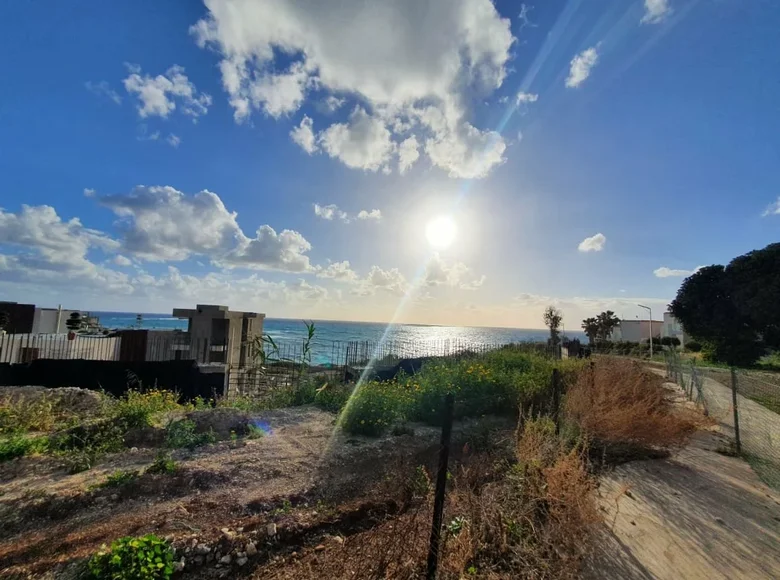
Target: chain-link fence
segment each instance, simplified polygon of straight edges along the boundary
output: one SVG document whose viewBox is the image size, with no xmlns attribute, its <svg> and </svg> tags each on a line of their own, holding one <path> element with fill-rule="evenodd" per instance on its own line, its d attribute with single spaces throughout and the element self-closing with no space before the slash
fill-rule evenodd
<svg viewBox="0 0 780 580">
<path fill-rule="evenodd" d="M 719 423 L 724 433 L 733 438 L 735 452 L 745 457 L 759 476 L 766 482 L 776 488 L 780 488 L 780 375 L 752 370 L 697 366 L 694 361 L 683 361 L 673 349 L 665 352 L 667 376 L 682 387 L 688 397 Z"/>
</svg>

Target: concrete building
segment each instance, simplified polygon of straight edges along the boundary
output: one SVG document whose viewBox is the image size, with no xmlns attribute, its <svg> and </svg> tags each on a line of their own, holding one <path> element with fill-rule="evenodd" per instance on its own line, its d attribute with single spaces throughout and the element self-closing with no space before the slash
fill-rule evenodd
<svg viewBox="0 0 780 580">
<path fill-rule="evenodd" d="M 654 340 L 660 339 L 663 325 L 663 321 L 631 319 L 624 319 L 620 321 L 620 325 L 614 329 L 610 336 L 610 341 L 639 342 L 646 341 L 652 336 Z"/>
<path fill-rule="evenodd" d="M 265 314 L 249 312 L 230 311 L 227 306 L 217 305 L 198 305 L 193 309 L 175 308 L 172 317 L 189 319 L 187 332 L 194 349 L 196 349 L 194 359 L 201 363 L 214 363 L 239 366 L 247 364 L 247 351 L 241 345 L 262 335 Z"/>
<path fill-rule="evenodd" d="M 683 329 L 682 326 L 670 312 L 665 312 L 664 315 L 662 331 L 661 337 L 675 337 L 679 339 L 681 346 L 684 346 L 688 338 Z"/>
<path fill-rule="evenodd" d="M 7 334 L 59 334 L 67 332 L 66 321 L 75 310 L 64 310 L 60 307 L 56 308 L 41 308 L 31 304 L 21 304 L 14 302 L 0 302 L 0 310 L 7 313 L 9 322 L 5 330 Z"/>
</svg>

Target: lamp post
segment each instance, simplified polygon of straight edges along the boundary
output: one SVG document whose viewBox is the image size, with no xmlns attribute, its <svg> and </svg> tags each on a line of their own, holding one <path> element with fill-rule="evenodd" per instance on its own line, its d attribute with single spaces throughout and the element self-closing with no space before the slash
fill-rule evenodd
<svg viewBox="0 0 780 580">
<path fill-rule="evenodd" d="M 652 323 L 652 311 L 650 307 L 639 304 L 636 305 L 647 310 L 649 314 L 650 336 L 649 345 L 650 343 L 650 357 L 652 360 L 653 352 L 653 346 Z"/>
</svg>

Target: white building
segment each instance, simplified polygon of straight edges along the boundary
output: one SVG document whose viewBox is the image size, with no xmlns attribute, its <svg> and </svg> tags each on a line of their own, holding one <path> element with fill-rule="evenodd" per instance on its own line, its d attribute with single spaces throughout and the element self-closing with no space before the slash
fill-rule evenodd
<svg viewBox="0 0 780 580">
<path fill-rule="evenodd" d="M 620 321 L 620 325 L 613 330 L 610 336 L 610 341 L 637 342 L 647 341 L 652 335 L 654 340 L 659 339 L 662 335 L 663 322 L 654 320 L 624 319 Z"/>
<path fill-rule="evenodd" d="M 664 316 L 662 332 L 662 337 L 675 337 L 679 339 L 681 345 L 684 345 L 688 337 L 684 332 L 682 326 L 670 312 L 665 312 Z"/>
<path fill-rule="evenodd" d="M 31 334 L 59 334 L 68 332 L 66 323 L 71 314 L 77 311 L 69 310 L 64 310 L 60 308 L 42 308 L 36 307 L 34 314 Z"/>
</svg>

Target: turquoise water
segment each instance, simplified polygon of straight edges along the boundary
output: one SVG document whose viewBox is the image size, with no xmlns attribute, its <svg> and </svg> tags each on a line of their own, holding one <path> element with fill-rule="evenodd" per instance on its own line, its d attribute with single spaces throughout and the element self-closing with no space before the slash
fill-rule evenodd
<svg viewBox="0 0 780 580">
<path fill-rule="evenodd" d="M 387 341 L 398 344 L 415 345 L 415 349 L 411 350 L 416 355 L 435 354 L 443 344 L 458 345 L 495 345 L 513 342 L 546 341 L 548 332 L 543 329 L 522 329 L 399 324 L 390 326 L 386 324 L 342 321 L 315 321 L 316 332 L 313 359 L 319 363 L 333 362 L 332 343 L 337 342 L 363 342 L 376 343 Z M 264 331 L 280 344 L 300 345 L 306 335 L 306 327 L 301 320 L 265 318 Z M 154 329 L 187 330 L 187 320 L 176 319 L 167 314 L 143 313 L 140 328 Z M 102 312 L 90 313 L 99 317 L 101 325 L 110 329 L 132 328 L 136 326 L 136 313 Z M 582 332 L 566 332 L 572 338 L 586 339 Z"/>
</svg>

